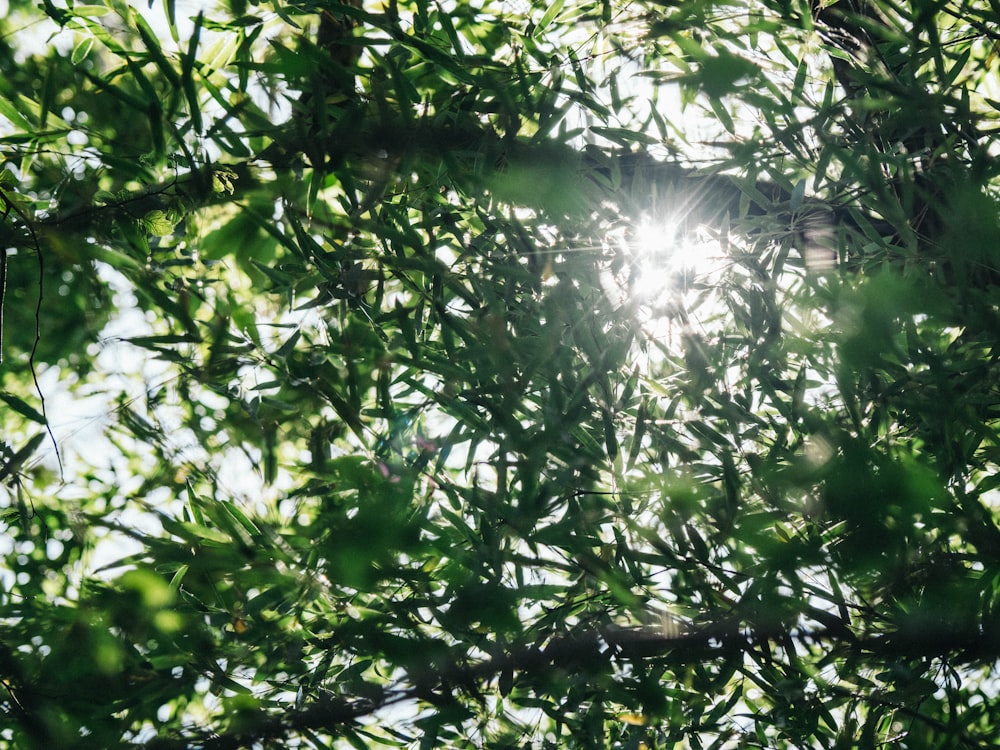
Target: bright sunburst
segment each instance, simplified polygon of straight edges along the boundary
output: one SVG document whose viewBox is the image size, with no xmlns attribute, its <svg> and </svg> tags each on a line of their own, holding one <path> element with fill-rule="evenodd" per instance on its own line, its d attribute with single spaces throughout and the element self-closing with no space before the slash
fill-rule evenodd
<svg viewBox="0 0 1000 750">
<path fill-rule="evenodd" d="M 626 242 L 630 261 L 629 281 L 631 293 L 638 302 L 653 309 L 675 301 L 697 282 L 704 282 L 718 272 L 722 266 L 723 252 L 719 242 L 702 231 L 681 228 L 681 222 L 673 217 L 658 217 L 644 216 L 638 221 L 629 234 Z"/>
</svg>

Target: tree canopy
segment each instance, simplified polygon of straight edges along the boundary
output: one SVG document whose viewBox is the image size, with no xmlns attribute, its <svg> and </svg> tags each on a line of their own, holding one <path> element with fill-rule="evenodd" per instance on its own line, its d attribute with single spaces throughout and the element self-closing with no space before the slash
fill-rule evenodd
<svg viewBox="0 0 1000 750">
<path fill-rule="evenodd" d="M 725 748 L 994 747 L 998 730 L 995 665 L 1000 654 L 1000 292 L 997 133 L 1000 122 L 1000 7 L 992 0 L 755 0 L 748 2 L 461 0 L 226 0 L 210 4 L 9 0 L 0 23 L 0 346 L 2 562 L 0 566 L 0 748 Z"/>
</svg>

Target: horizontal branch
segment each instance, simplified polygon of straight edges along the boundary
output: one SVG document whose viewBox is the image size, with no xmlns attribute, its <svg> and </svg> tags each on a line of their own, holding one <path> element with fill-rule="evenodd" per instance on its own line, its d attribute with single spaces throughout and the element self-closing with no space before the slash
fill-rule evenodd
<svg viewBox="0 0 1000 750">
<path fill-rule="evenodd" d="M 753 627 L 734 620 L 672 633 L 660 629 L 611 627 L 585 630 L 553 638 L 545 645 L 526 645 L 473 665 L 460 664 L 458 660 L 449 667 L 434 669 L 401 680 L 396 688 L 384 690 L 379 699 L 324 698 L 297 710 L 260 714 L 243 720 L 240 729 L 215 735 L 157 739 L 133 746 L 138 750 L 186 750 L 197 747 L 206 750 L 240 750 L 261 742 L 279 740 L 303 731 L 319 731 L 339 735 L 363 718 L 389 706 L 419 700 L 438 706 L 453 703 L 455 691 L 478 697 L 484 685 L 503 675 L 543 673 L 551 669 L 583 671 L 611 661 L 627 663 L 674 656 L 686 663 L 719 659 L 743 659 L 742 655 L 754 650 L 791 649 L 796 643 L 809 647 L 819 643 L 846 650 L 856 659 L 894 657 L 954 657 L 961 661 L 973 658 L 981 663 L 1000 657 L 1000 642 L 983 635 L 914 629 L 858 638 L 834 614 L 823 617 L 827 626 L 817 630 L 789 629 L 777 622 Z"/>
<path fill-rule="evenodd" d="M 810 243 L 833 244 L 832 238 L 839 228 L 862 234 L 892 235 L 889 223 L 851 208 L 800 195 L 769 181 L 746 181 L 738 176 L 708 172 L 667 161 L 659 161 L 644 152 L 624 152 L 588 146 L 582 150 L 554 141 L 502 138 L 476 120 L 451 125 L 391 123 L 347 132 L 335 131 L 309 144 L 313 169 L 334 174 L 342 172 L 347 182 L 370 187 L 372 192 L 355 206 L 358 214 L 378 204 L 387 180 L 404 179 L 423 161 L 446 162 L 449 185 L 469 194 L 491 193 L 512 204 L 544 208 L 556 218 L 577 221 L 612 203 L 626 216 L 650 209 L 655 196 L 670 196 L 679 205 L 667 207 L 690 228 L 730 224 L 737 233 L 741 217 L 757 221 L 764 216 Z M 140 221 L 155 210 L 182 215 L 265 191 L 275 201 L 289 182 L 282 175 L 293 176 L 305 167 L 297 135 L 281 147 L 265 149 L 265 156 L 227 164 L 205 163 L 171 179 L 89 205 L 65 208 L 32 221 L 38 232 L 102 237 L 118 221 Z M 27 228 L 22 220 L 14 225 L 14 238 L 5 238 L 8 245 L 26 244 Z M 10 241 L 20 234 L 22 243 Z"/>
</svg>

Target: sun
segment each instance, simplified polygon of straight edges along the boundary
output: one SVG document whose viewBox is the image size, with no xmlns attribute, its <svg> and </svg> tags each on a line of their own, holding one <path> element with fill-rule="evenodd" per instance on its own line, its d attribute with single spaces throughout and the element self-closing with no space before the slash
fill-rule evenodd
<svg viewBox="0 0 1000 750">
<path fill-rule="evenodd" d="M 683 221 L 669 214 L 657 217 L 646 215 L 639 218 L 625 237 L 629 259 L 629 279 L 630 293 L 640 304 L 654 308 L 670 302 L 675 302 L 697 285 L 706 283 L 721 270 L 724 253 L 718 240 L 710 237 L 703 231 L 683 227 Z"/>
</svg>

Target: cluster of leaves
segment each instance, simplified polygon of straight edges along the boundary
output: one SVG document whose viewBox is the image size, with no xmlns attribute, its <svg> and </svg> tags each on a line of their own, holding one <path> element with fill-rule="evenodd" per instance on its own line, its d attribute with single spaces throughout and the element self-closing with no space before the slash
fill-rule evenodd
<svg viewBox="0 0 1000 750">
<path fill-rule="evenodd" d="M 946 747 L 988 744 L 997 732 L 989 688 L 1000 615 L 1000 533 L 994 519 L 998 440 L 995 171 L 990 145 L 997 38 L 993 6 L 966 1 L 685 3 L 233 2 L 181 19 L 173 1 L 144 14 L 123 2 L 62 6 L 46 0 L 39 9 L 13 1 L 0 38 L 3 244 L 3 467 L 7 531 L 0 600 L 1 747 L 328 747 L 861 746 Z M 643 263 L 630 239 L 643 216 L 710 239 L 724 266 L 710 275 L 662 274 L 666 302 L 642 300 L 635 285 Z M 109 410 L 98 447 L 75 447 L 40 399 L 54 393 L 102 396 Z M 63 445 L 64 466 L 41 460 L 47 427 Z M 33 51 L 24 31 L 44 26 L 52 43 Z"/>
</svg>

